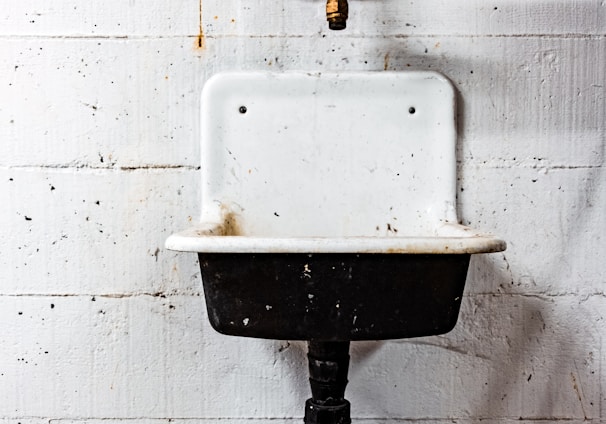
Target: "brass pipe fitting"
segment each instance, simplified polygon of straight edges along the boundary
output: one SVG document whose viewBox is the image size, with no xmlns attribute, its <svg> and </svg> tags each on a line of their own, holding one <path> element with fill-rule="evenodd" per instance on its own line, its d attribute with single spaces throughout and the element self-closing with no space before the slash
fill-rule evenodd
<svg viewBox="0 0 606 424">
<path fill-rule="evenodd" d="M 346 22 L 348 18 L 348 0 L 327 0 L 326 10 L 327 20 L 329 23 L 329 28 L 332 30 L 342 30 L 346 28 Z"/>
</svg>

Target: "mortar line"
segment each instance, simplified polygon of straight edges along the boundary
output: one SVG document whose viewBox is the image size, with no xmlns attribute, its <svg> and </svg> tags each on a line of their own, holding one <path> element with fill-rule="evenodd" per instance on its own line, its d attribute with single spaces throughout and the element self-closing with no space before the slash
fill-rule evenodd
<svg viewBox="0 0 606 424">
<path fill-rule="evenodd" d="M 485 38 L 526 38 L 531 39 L 535 38 L 546 39 L 591 39 L 598 40 L 606 38 L 606 34 L 565 33 L 551 34 L 532 33 L 508 34 L 450 34 L 446 33 L 440 34 L 412 34 L 389 34 L 385 35 L 375 34 L 359 34 L 337 35 L 330 39 L 372 39 L 427 38 L 433 39 L 442 38 L 478 39 Z M 45 39 L 74 40 L 145 40 L 180 39 L 187 38 L 198 39 L 201 34 L 149 35 L 124 34 L 90 35 L 80 34 L 66 35 L 44 34 L 6 34 L 0 36 L 0 40 L 23 39 L 30 39 L 34 40 Z M 267 39 L 296 39 L 309 38 L 310 34 L 285 34 L 281 35 L 265 34 L 242 34 L 205 34 L 204 39 L 228 39 L 232 38 Z"/>
<path fill-rule="evenodd" d="M 78 297 L 93 298 L 116 299 L 140 297 L 156 297 L 160 298 L 179 297 L 200 297 L 203 292 L 135 292 L 131 293 L 65 293 L 61 294 L 57 293 L 12 293 L 0 294 L 0 298 L 6 297 L 7 298 L 17 298 L 21 297 L 32 298 L 38 297 L 45 298 L 67 298 Z"/>
<path fill-rule="evenodd" d="M 101 167 L 91 166 L 90 164 L 72 165 L 33 165 L 20 165 L 16 166 L 4 165 L 0 165 L 0 170 L 9 171 L 20 171 L 43 170 L 45 171 L 54 170 L 58 172 L 126 172 L 147 171 L 183 170 L 197 171 L 201 167 L 197 165 L 169 165 L 165 164 L 133 166 L 112 166 Z"/>
<path fill-rule="evenodd" d="M 436 422 L 452 423 L 454 421 L 467 421 L 472 420 L 509 423 L 510 422 L 572 422 L 578 421 L 589 422 L 601 422 L 596 418 L 548 417 L 526 417 L 516 416 L 494 417 L 481 417 L 467 416 L 465 417 L 424 417 L 414 418 L 392 417 L 353 417 L 356 422 L 392 422 L 413 423 Z M 235 421 L 293 421 L 302 422 L 302 417 L 296 416 L 294 417 L 190 417 L 185 418 L 181 417 L 168 417 L 164 418 L 152 417 L 127 417 L 123 418 L 103 417 L 50 418 L 46 417 L 27 417 L 7 418 L 20 420 L 29 419 L 33 419 L 48 420 L 48 423 L 67 421 L 139 421 L 143 420 L 152 421 L 174 422 L 179 421 Z"/>
<path fill-rule="evenodd" d="M 53 297 L 58 298 L 62 297 L 66 298 L 71 297 L 90 297 L 116 299 L 138 297 L 158 297 L 162 298 L 175 297 L 199 297 L 203 295 L 202 291 L 198 292 L 161 292 L 143 292 L 121 293 L 6 293 L 0 294 L 0 298 L 35 297 Z M 555 293 L 551 294 L 525 293 L 508 293 L 483 292 L 479 293 L 472 293 L 464 295 L 469 298 L 478 297 L 508 297 L 533 298 L 541 300 L 546 300 L 565 297 L 576 298 L 582 296 L 584 300 L 595 297 L 606 297 L 606 293 L 598 292 L 588 294 L 570 293 Z"/>
<path fill-rule="evenodd" d="M 189 170 L 196 171 L 201 169 L 201 165 L 181 165 L 159 164 L 132 166 L 107 166 L 101 167 L 88 164 L 80 164 L 76 165 L 68 164 L 33 164 L 29 165 L 0 165 L 0 170 L 14 170 L 19 171 L 38 170 L 53 170 L 69 172 L 89 171 L 94 172 L 113 171 L 130 172 L 136 171 Z M 503 162 L 487 163 L 461 160 L 457 160 L 457 165 L 464 165 L 468 167 L 487 169 L 533 169 L 550 171 L 557 170 L 582 170 L 603 169 L 604 165 L 541 165 L 537 163 L 513 163 Z"/>
</svg>

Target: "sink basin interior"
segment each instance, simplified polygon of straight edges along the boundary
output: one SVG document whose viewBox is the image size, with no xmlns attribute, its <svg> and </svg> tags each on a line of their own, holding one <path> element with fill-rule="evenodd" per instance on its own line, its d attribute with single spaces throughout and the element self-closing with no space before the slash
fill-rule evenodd
<svg viewBox="0 0 606 424">
<path fill-rule="evenodd" d="M 453 87 L 445 77 L 432 72 L 314 74 L 296 72 L 278 74 L 254 72 L 219 74 L 206 83 L 202 97 L 202 203 L 200 224 L 168 239 L 167 248 L 198 252 L 322 252 L 475 253 L 502 250 L 502 241 L 458 225 L 456 212 L 455 99 Z"/>
<path fill-rule="evenodd" d="M 439 220 L 455 222 L 455 145 L 454 96 L 452 87 L 446 79 L 434 73 L 352 74 L 224 74 L 214 78 L 205 87 L 202 103 L 213 106 L 202 110 L 202 201 L 202 222 L 231 219 L 231 235 L 274 237 L 321 237 L 419 235 L 428 234 Z"/>
</svg>

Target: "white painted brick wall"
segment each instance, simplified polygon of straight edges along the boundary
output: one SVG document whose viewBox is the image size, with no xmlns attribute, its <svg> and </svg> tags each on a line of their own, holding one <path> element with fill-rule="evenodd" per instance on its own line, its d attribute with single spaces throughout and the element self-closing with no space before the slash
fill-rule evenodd
<svg viewBox="0 0 606 424">
<path fill-rule="evenodd" d="M 431 69 L 445 73 L 456 85 L 459 98 L 459 214 L 466 223 L 503 236 L 510 244 L 506 253 L 473 257 L 459 324 L 448 336 L 354 345 L 348 394 L 357 423 L 495 423 L 596 422 L 606 421 L 605 327 L 606 245 L 606 3 L 599 0 L 428 0 L 415 2 L 350 0 L 349 29 L 341 33 L 327 32 L 321 0 L 240 1 L 204 0 L 55 1 L 7 0 L 0 10 L 0 212 L 3 241 L 0 245 L 0 422 L 8 424 L 199 423 L 265 424 L 301 422 L 303 400 L 308 396 L 304 343 L 238 339 L 217 335 L 208 325 L 195 257 L 163 250 L 164 237 L 197 219 L 199 186 L 198 95 L 206 79 L 217 71 L 244 69 L 291 70 L 380 70 Z"/>
</svg>

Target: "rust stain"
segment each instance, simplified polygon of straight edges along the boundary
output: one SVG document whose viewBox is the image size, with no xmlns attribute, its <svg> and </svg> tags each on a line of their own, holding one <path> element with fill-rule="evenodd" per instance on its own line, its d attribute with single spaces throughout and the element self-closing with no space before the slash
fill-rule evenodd
<svg viewBox="0 0 606 424">
<path fill-rule="evenodd" d="M 440 48 L 441 45 L 440 42 L 437 42 L 434 47 L 434 48 L 438 49 L 436 48 Z"/>
<path fill-rule="evenodd" d="M 407 252 L 406 249 L 405 249 L 390 248 L 385 250 L 385 253 L 390 254 L 404 254 L 409 253 L 411 252 Z"/>
<path fill-rule="evenodd" d="M 224 222 L 222 230 L 224 236 L 237 236 L 242 234 L 242 232 L 239 224 L 234 213 L 230 212 L 225 215 Z"/>
<path fill-rule="evenodd" d="M 199 32 L 197 38 L 196 36 L 196 41 L 195 48 L 199 50 L 204 50 L 206 46 L 205 45 L 205 38 L 203 30 L 203 11 L 202 0 L 199 0 Z"/>
<path fill-rule="evenodd" d="M 389 52 L 385 54 L 384 59 L 384 70 L 387 71 L 389 66 L 389 59 L 390 57 Z"/>
<path fill-rule="evenodd" d="M 574 374 L 571 372 L 570 374 L 574 391 L 576 392 L 585 420 L 587 420 L 588 419 L 586 411 L 584 406 L 582 394 Z"/>
<path fill-rule="evenodd" d="M 225 205 L 220 205 L 221 213 L 223 217 L 223 224 L 221 228 L 221 235 L 226 236 L 234 236 L 243 235 L 242 229 L 238 221 L 237 216 L 229 207 Z"/>
</svg>

